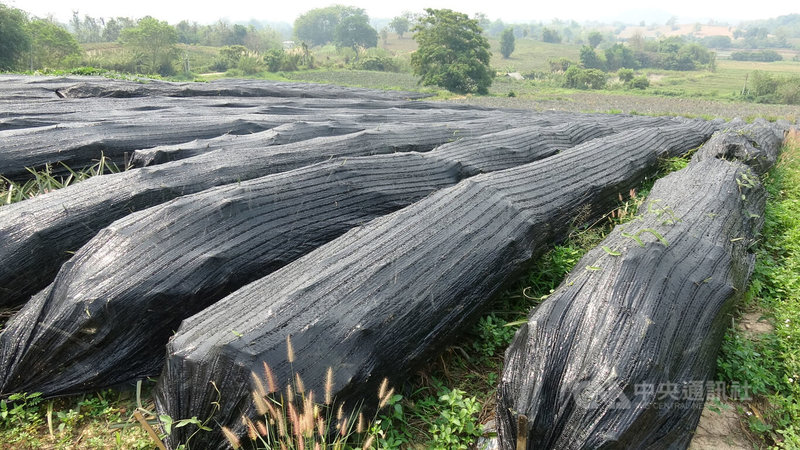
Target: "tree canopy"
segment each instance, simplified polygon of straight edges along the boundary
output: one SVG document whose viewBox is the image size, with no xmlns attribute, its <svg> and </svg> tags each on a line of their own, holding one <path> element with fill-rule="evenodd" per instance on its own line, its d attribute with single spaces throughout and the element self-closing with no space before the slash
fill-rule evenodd
<svg viewBox="0 0 800 450">
<path fill-rule="evenodd" d="M 17 66 L 25 52 L 29 50 L 30 44 L 30 38 L 26 28 L 28 18 L 25 13 L 18 9 L 6 6 L 0 2 L 0 70 L 4 71 L 13 69 Z"/>
<path fill-rule="evenodd" d="M 400 38 L 402 38 L 404 34 L 409 31 L 411 24 L 410 14 L 407 13 L 400 16 L 394 17 L 389 23 L 389 27 L 397 33 Z"/>
<path fill-rule="evenodd" d="M 158 72 L 164 74 L 172 70 L 172 61 L 175 56 L 175 45 L 178 41 L 177 31 L 165 21 L 160 21 L 150 16 L 146 16 L 138 21 L 137 26 L 122 30 L 120 37 L 121 42 L 135 51 L 141 52 L 145 59 L 147 67 L 151 72 Z"/>
<path fill-rule="evenodd" d="M 495 74 L 489 66 L 491 55 L 488 42 L 476 20 L 470 18 L 465 14 L 446 9 L 429 9 L 412 31 L 416 33 L 414 37 L 418 44 L 418 49 L 412 56 L 411 62 L 415 73 L 421 77 L 420 82 L 425 85 L 437 85 L 457 93 L 487 93 Z"/>
<path fill-rule="evenodd" d="M 362 15 L 354 15 L 343 18 L 336 27 L 334 33 L 334 41 L 338 47 L 350 47 L 357 51 L 359 47 L 368 48 L 377 46 L 378 38 L 377 31 L 369 25 L 367 17 Z"/>
<path fill-rule="evenodd" d="M 513 52 L 515 48 L 515 38 L 513 28 L 506 28 L 501 35 L 500 44 L 500 51 L 504 58 L 509 58 Z"/>
<path fill-rule="evenodd" d="M 542 29 L 542 41 L 550 43 L 561 43 L 562 39 L 560 35 L 557 30 L 546 27 Z"/>
<path fill-rule="evenodd" d="M 587 39 L 589 44 L 593 49 L 598 47 L 597 46 L 604 40 L 602 33 L 601 33 L 597 31 L 593 31 L 588 34 Z"/>
<path fill-rule="evenodd" d="M 32 51 L 32 55 L 34 67 L 39 68 L 55 68 L 71 65 L 70 59 L 77 59 L 83 53 L 75 37 L 65 29 L 49 20 L 35 19 L 29 23 L 30 34 L 33 40 Z"/>
<path fill-rule="evenodd" d="M 330 42 L 334 42 L 336 38 L 336 30 L 340 23 L 345 19 L 354 16 L 363 16 L 364 22 L 368 24 L 368 17 L 364 9 L 339 5 L 329 6 L 329 7 L 313 9 L 303 14 L 296 19 L 294 25 L 295 34 L 299 40 L 305 41 L 313 45 L 323 45 Z"/>
</svg>

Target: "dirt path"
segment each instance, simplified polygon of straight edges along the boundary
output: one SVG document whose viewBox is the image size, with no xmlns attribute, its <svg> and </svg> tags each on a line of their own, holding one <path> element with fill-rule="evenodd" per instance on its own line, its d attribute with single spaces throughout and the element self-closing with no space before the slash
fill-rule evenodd
<svg viewBox="0 0 800 450">
<path fill-rule="evenodd" d="M 734 450 L 760 448 L 751 439 L 748 434 L 745 423 L 737 407 L 741 408 L 745 411 L 750 410 L 746 402 L 719 402 L 713 399 L 708 399 L 706 403 L 694 437 L 688 450 Z M 762 334 L 772 331 L 772 327 L 759 310 L 754 312 L 745 312 L 736 326 L 745 333 Z"/>
</svg>

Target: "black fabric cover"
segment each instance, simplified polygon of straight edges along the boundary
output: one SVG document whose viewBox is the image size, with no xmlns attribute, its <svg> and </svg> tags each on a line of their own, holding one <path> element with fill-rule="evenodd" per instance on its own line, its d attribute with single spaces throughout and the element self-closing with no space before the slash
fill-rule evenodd
<svg viewBox="0 0 800 450">
<path fill-rule="evenodd" d="M 40 293 L 10 321 L 0 338 L 0 392 L 40 392 L 49 395 L 90 391 L 159 373 L 163 360 L 163 346 L 181 321 L 249 282 L 262 277 L 358 225 L 408 205 L 441 188 L 453 185 L 464 178 L 539 160 L 583 142 L 613 133 L 610 128 L 594 123 L 543 128 L 524 127 L 446 144 L 428 153 L 398 153 L 356 158 L 340 158 L 295 170 L 207 190 L 126 216 L 103 230 L 64 265 L 53 284 Z"/>
<path fill-rule="evenodd" d="M 22 303 L 51 282 L 60 265 L 101 229 L 117 219 L 136 211 L 182 196 L 224 184 L 235 183 L 273 173 L 278 173 L 338 157 L 350 157 L 408 151 L 425 151 L 453 139 L 453 133 L 468 137 L 473 129 L 483 132 L 507 128 L 509 124 L 493 121 L 474 123 L 391 124 L 341 136 L 311 139 L 295 143 L 264 148 L 249 146 L 241 148 L 224 149 L 169 163 L 92 178 L 75 185 L 0 208 L 0 306 L 10 306 Z"/>
<path fill-rule="evenodd" d="M 385 376 L 398 380 L 423 359 L 440 348 L 525 261 L 565 235 L 578 209 L 590 220 L 611 209 L 619 192 L 626 192 L 652 173 L 660 157 L 679 155 L 704 143 L 717 125 L 699 121 L 671 127 L 625 131 L 568 149 L 538 162 L 470 178 L 450 188 L 443 189 L 410 206 L 356 228 L 277 271 L 238 290 L 184 322 L 168 345 L 167 360 L 156 391 L 158 412 L 175 417 L 209 417 L 213 401 L 221 400 L 221 408 L 213 420 L 241 431 L 240 414 L 252 412 L 249 404 L 250 374 L 267 361 L 279 379 L 287 379 L 292 369 L 306 379 L 306 387 L 320 393 L 327 366 L 335 371 L 335 394 L 339 400 L 373 397 L 375 385 Z M 205 433 L 194 436 L 193 443 L 210 449 L 226 446 L 220 434 Z M 297 357 L 292 366 L 286 361 L 285 345 L 287 334 L 291 335 Z M 171 446 L 185 439 L 192 430 L 187 426 L 172 434 Z M 214 381 L 221 391 L 219 397 L 209 381 Z"/>
<path fill-rule="evenodd" d="M 664 448 L 687 448 L 700 417 L 706 396 L 707 382 L 713 384 L 717 354 L 735 302 L 744 294 L 755 259 L 750 250 L 761 228 L 766 195 L 756 174 L 740 162 L 726 160 L 738 157 L 762 172 L 776 159 L 780 141 L 768 137 L 783 132 L 763 122 L 750 130 L 765 137 L 756 150 L 739 130 L 719 133 L 699 150 L 688 167 L 657 181 L 635 221 L 619 226 L 596 248 L 586 254 L 557 290 L 529 315 L 528 322 L 520 328 L 507 352 L 498 392 L 497 415 L 501 449 L 516 449 L 519 415 L 527 416 L 527 449 Z M 736 143 L 736 152 L 729 151 L 731 142 Z"/>
</svg>

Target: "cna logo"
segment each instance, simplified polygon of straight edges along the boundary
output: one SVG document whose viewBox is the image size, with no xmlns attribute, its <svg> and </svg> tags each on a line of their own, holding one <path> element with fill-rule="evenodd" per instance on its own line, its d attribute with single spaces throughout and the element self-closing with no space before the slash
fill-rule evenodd
<svg viewBox="0 0 800 450">
<path fill-rule="evenodd" d="M 572 397 L 576 404 L 579 408 L 588 410 L 601 408 L 608 409 L 629 409 L 631 406 L 631 401 L 619 386 L 611 385 L 594 381 L 582 381 L 577 383 L 573 386 L 572 393 Z"/>
<path fill-rule="evenodd" d="M 750 387 L 747 383 L 717 381 L 711 380 L 687 380 L 679 382 L 637 383 L 632 386 L 633 390 L 632 394 L 626 394 L 620 386 L 610 381 L 596 380 L 586 380 L 574 384 L 571 390 L 573 400 L 578 407 L 584 409 L 628 409 L 634 405 L 638 408 L 701 408 L 706 399 L 718 399 L 724 401 L 744 401 L 751 400 Z"/>
</svg>

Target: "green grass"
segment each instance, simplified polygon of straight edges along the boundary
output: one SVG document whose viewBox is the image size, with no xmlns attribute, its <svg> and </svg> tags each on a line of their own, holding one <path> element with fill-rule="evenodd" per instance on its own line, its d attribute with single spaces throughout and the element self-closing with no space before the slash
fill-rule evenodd
<svg viewBox="0 0 800 450">
<path fill-rule="evenodd" d="M 770 63 L 721 60 L 717 62 L 717 68 L 715 72 L 703 71 L 694 71 L 688 72 L 645 70 L 651 78 L 651 92 L 656 92 L 663 95 L 729 99 L 734 99 L 741 93 L 746 81 L 753 71 L 758 70 L 781 75 L 800 75 L 800 62 L 792 61 L 783 61 Z"/>
<path fill-rule="evenodd" d="M 550 67 L 548 63 L 548 59 L 557 59 L 563 57 L 575 61 L 579 59 L 580 46 L 568 44 L 553 44 L 530 39 L 519 38 L 515 42 L 515 49 L 508 59 L 503 58 L 500 49 L 499 40 L 490 39 L 492 55 L 491 66 L 500 72 L 514 72 L 527 73 L 537 71 L 549 71 Z"/>
<path fill-rule="evenodd" d="M 14 394 L 7 399 L 0 401 L 0 449 L 38 449 L 43 448 L 66 449 L 82 448 L 89 449 L 150 449 L 155 447 L 145 431 L 140 427 L 134 417 L 134 412 L 140 407 L 153 409 L 152 401 L 142 401 L 142 397 L 137 397 L 136 391 L 115 391 L 109 390 L 92 394 L 51 400 L 43 400 L 36 394 Z"/>
<path fill-rule="evenodd" d="M 767 406 L 761 412 L 746 417 L 750 430 L 761 438 L 765 444 L 783 448 L 800 448 L 800 204 L 800 141 L 796 138 L 786 145 L 780 161 L 767 178 L 765 184 L 769 194 L 761 243 L 757 251 L 756 266 L 744 309 L 756 309 L 768 317 L 774 326 L 774 332 L 758 335 L 731 329 L 726 336 L 718 364 L 720 377 L 729 381 L 748 384 L 758 400 Z"/>
<path fill-rule="evenodd" d="M 107 42 L 105 43 L 90 43 L 82 44 L 84 54 L 82 65 L 121 70 L 125 67 L 129 66 L 128 62 L 133 57 L 132 53 L 121 44 L 116 42 Z M 194 45 L 176 44 L 176 50 L 180 60 L 188 57 L 190 64 L 190 70 L 195 73 L 204 73 L 210 71 L 210 67 L 219 54 L 220 47 L 214 47 Z M 179 67 L 181 63 L 176 63 Z"/>
<path fill-rule="evenodd" d="M 14 182 L 0 175 L 0 206 L 17 202 L 80 182 L 93 176 L 119 172 L 120 168 L 103 156 L 90 166 L 79 170 L 74 170 L 63 164 L 62 165 L 70 174 L 59 176 L 53 174 L 52 166 L 48 164 L 41 170 L 28 169 L 31 176 L 29 180 L 24 182 Z"/>
</svg>

